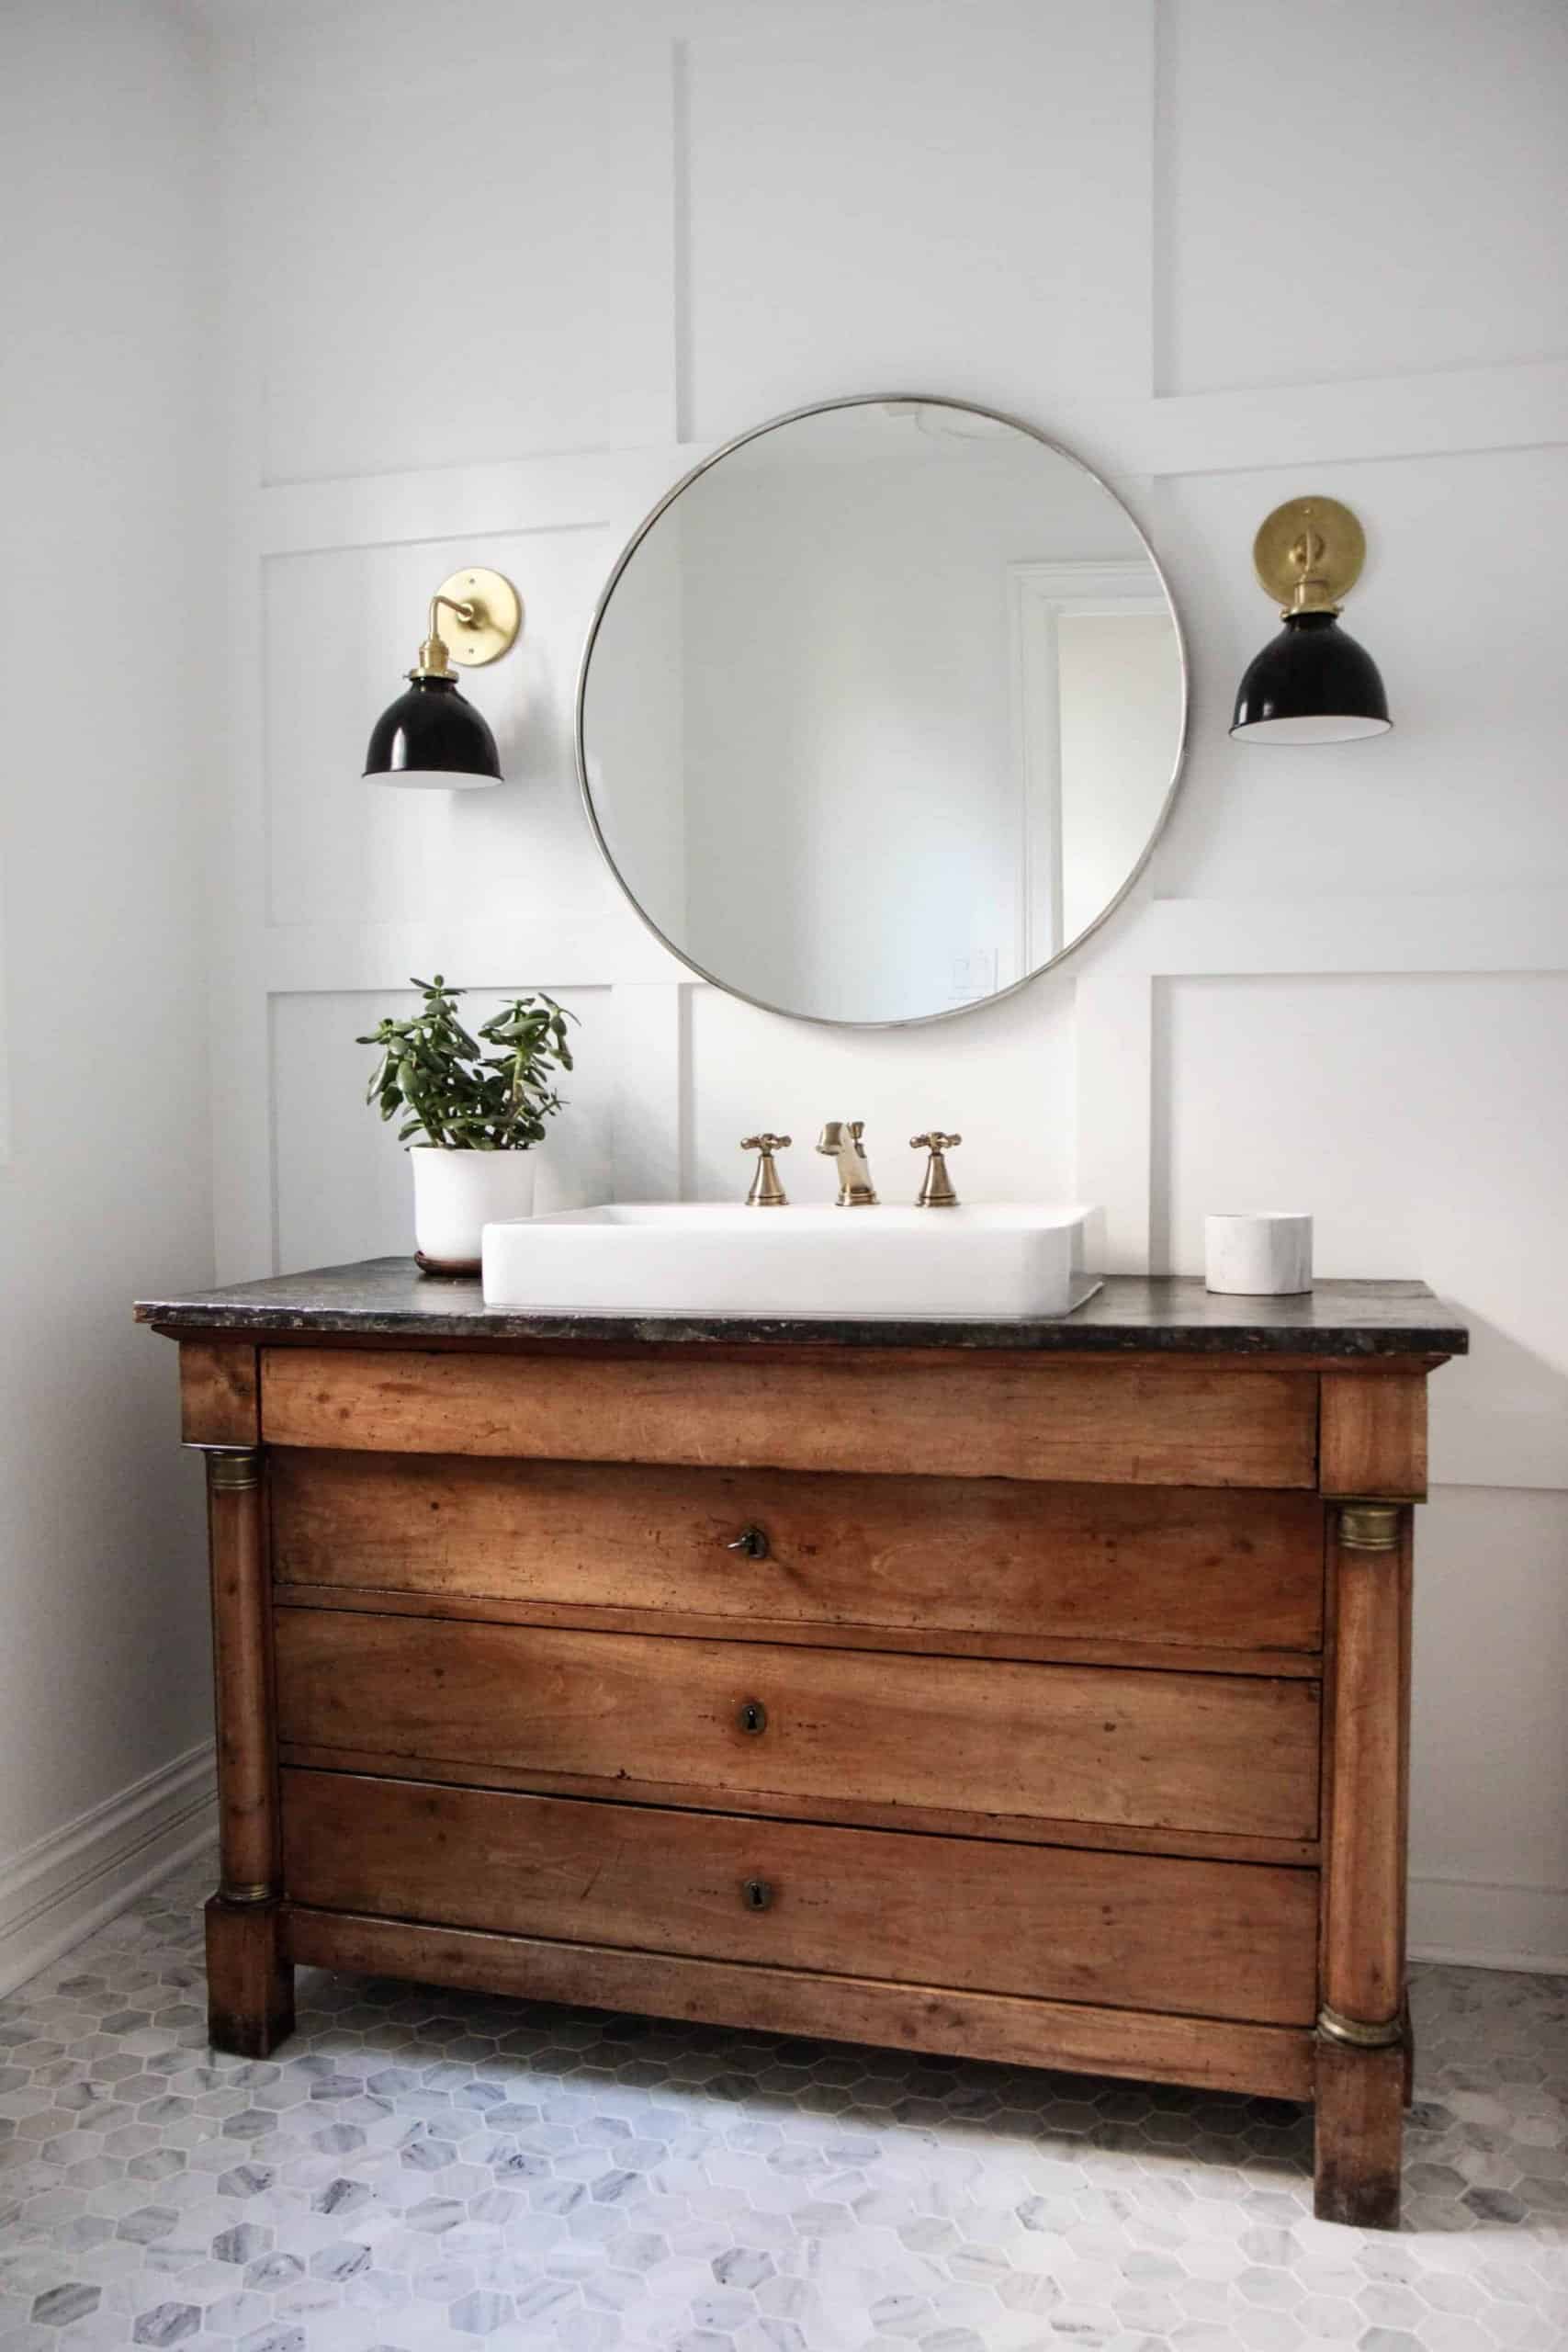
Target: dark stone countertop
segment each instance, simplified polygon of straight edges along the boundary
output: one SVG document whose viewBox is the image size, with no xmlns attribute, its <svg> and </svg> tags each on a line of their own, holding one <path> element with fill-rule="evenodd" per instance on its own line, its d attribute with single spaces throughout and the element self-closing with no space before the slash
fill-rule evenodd
<svg viewBox="0 0 1568 2352">
<path fill-rule="evenodd" d="M 135 1306 L 136 1318 L 177 1336 L 217 1331 L 272 1340 L 315 1337 L 484 1341 L 519 1340 L 672 1343 L 780 1344 L 1021 1350 L 1118 1353 L 1151 1351 L 1208 1355 L 1288 1355 L 1330 1359 L 1463 1355 L 1470 1344 L 1464 1321 L 1418 1281 L 1325 1281 L 1301 1297 L 1255 1298 L 1213 1295 L 1194 1278 L 1107 1277 L 1100 1293 L 1062 1318 L 966 1321 L 942 1318 L 879 1319 L 605 1317 L 486 1310 L 478 1278 L 423 1277 L 410 1258 L 383 1258 L 181 1296 L 142 1299 Z"/>
</svg>

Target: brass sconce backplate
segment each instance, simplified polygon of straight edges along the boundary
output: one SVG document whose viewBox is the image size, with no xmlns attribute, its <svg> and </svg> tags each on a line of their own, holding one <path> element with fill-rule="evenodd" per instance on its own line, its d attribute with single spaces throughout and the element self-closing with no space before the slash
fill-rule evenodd
<svg viewBox="0 0 1568 2352">
<path fill-rule="evenodd" d="M 524 613 L 517 591 L 504 576 L 489 569 L 472 568 L 446 579 L 440 587 L 439 630 L 452 663 L 465 667 L 485 666 L 507 652 L 517 639 Z M 464 618 L 450 608 L 453 605 L 468 608 L 472 617 Z"/>
<path fill-rule="evenodd" d="M 1356 514 L 1340 502 L 1325 496 L 1311 496 L 1287 502 L 1269 514 L 1258 529 L 1254 543 L 1254 563 L 1260 584 L 1284 613 L 1335 610 L 1359 577 L 1365 559 L 1365 536 Z"/>
</svg>

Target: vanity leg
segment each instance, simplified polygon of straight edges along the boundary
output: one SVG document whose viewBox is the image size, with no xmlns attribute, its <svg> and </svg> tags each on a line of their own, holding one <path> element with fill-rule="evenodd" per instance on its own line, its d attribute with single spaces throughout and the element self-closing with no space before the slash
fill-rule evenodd
<svg viewBox="0 0 1568 2352">
<path fill-rule="evenodd" d="M 1397 2228 L 1408 2041 L 1404 1979 L 1404 1855 L 1407 1782 L 1410 1512 L 1397 1504 L 1343 1502 L 1335 1511 L 1328 1558 L 1335 1583 L 1336 1630 L 1330 1695 L 1334 1770 L 1325 1860 L 1325 1913 L 1315 2077 L 1316 2127 L 1315 2211 L 1318 2218 L 1369 2228 Z"/>
<path fill-rule="evenodd" d="M 279 1903 L 236 1904 L 218 1894 L 209 1899 L 205 1911 L 209 2041 L 214 2050 L 243 2057 L 265 2058 L 294 2029 L 293 1968 L 281 1959 Z"/>
<path fill-rule="evenodd" d="M 281 1958 L 281 1860 L 273 1708 L 273 1673 L 265 1503 L 259 1448 L 206 1449 L 217 1715 L 220 1883 L 206 1911 L 209 2036 L 215 2049 L 247 2057 L 265 2057 L 293 2028 L 293 1971 Z"/>
<path fill-rule="evenodd" d="M 1398 2229 L 1404 2107 L 1404 2052 L 1399 2044 L 1371 2050 L 1357 2050 L 1336 2044 L 1320 2032 L 1315 2063 L 1316 2136 L 1314 2212 L 1318 2220 L 1348 2223 L 1368 2229 Z"/>
</svg>

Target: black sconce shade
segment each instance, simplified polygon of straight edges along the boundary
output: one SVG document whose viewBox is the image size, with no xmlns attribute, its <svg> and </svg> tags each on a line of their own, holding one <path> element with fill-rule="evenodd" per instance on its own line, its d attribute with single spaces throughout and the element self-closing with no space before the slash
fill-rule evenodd
<svg viewBox="0 0 1568 2352">
<path fill-rule="evenodd" d="M 1305 611 L 1287 615 L 1283 627 L 1249 665 L 1239 686 L 1230 733 L 1235 737 L 1263 743 L 1306 744 L 1341 741 L 1386 732 L 1391 726 L 1385 690 L 1376 665 L 1364 649 L 1342 630 L 1333 611 Z"/>
<path fill-rule="evenodd" d="M 364 775 L 394 786 L 464 788 L 493 785 L 502 779 L 495 739 L 482 715 L 462 695 L 451 675 L 413 675 L 407 689 L 383 713 L 371 730 Z"/>
</svg>

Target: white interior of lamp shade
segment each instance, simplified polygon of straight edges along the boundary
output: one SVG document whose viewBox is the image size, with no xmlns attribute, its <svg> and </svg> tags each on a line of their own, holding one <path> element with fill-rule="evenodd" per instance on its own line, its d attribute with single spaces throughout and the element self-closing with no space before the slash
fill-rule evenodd
<svg viewBox="0 0 1568 2352">
<path fill-rule="evenodd" d="M 1390 730 L 1391 720 L 1363 716 L 1320 714 L 1264 719 L 1231 729 L 1235 740 L 1265 741 L 1280 745 L 1299 745 L 1335 742 L 1378 735 Z"/>
<path fill-rule="evenodd" d="M 492 775 L 445 770 L 426 770 L 411 768 L 373 772 L 367 780 L 401 788 L 464 790 L 497 786 L 503 780 Z"/>
</svg>

